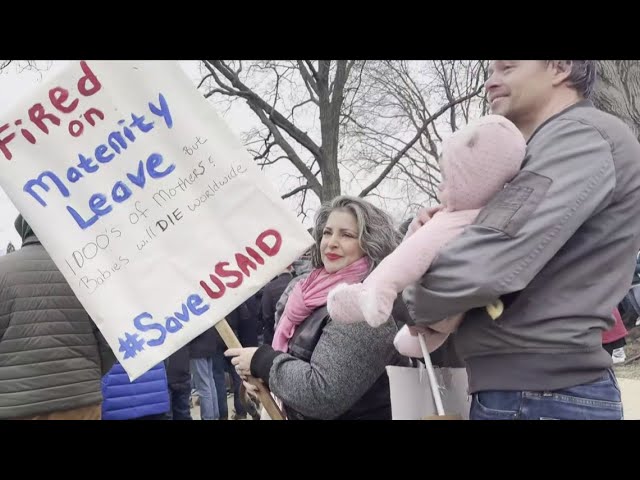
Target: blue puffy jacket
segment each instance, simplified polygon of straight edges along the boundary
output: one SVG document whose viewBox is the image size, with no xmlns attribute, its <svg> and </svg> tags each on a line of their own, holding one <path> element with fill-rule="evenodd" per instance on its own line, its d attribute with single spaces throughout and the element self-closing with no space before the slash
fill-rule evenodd
<svg viewBox="0 0 640 480">
<path fill-rule="evenodd" d="M 170 410 L 170 402 L 164 363 L 161 362 L 131 383 L 126 372 L 120 363 L 116 363 L 108 373 L 102 378 L 102 392 L 103 396 L 102 411 L 102 420 L 124 420 L 165 413 Z"/>
</svg>

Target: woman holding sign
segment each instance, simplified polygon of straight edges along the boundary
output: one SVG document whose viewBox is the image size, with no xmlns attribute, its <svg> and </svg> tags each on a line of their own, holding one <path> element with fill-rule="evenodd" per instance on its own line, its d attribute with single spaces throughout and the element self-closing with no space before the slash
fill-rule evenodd
<svg viewBox="0 0 640 480">
<path fill-rule="evenodd" d="M 402 323 L 408 314 L 401 300 L 397 302 L 390 320 L 379 328 L 374 328 L 365 323 L 341 324 L 332 321 L 326 310 L 327 295 L 337 284 L 360 282 L 398 245 L 400 238 L 387 214 L 360 198 L 341 196 L 322 206 L 317 215 L 313 232 L 316 242 L 312 250 L 313 270 L 306 276 L 299 278 L 285 290 L 286 305 L 276 328 L 273 343 L 256 348 L 229 349 L 225 354 L 233 358 L 232 363 L 243 378 L 252 375 L 263 381 L 282 402 L 287 419 L 391 419 L 389 384 L 385 368 L 388 365 L 406 365 L 406 360 L 398 354 L 393 345 L 393 340 L 398 328 L 396 322 Z M 248 391 L 255 392 L 255 387 L 245 382 Z"/>
</svg>

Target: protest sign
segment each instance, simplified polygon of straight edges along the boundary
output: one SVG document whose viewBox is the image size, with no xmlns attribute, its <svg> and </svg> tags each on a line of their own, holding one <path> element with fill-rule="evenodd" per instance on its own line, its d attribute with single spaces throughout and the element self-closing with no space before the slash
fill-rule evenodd
<svg viewBox="0 0 640 480">
<path fill-rule="evenodd" d="M 218 322 L 308 249 L 314 240 L 286 207 L 275 189 L 253 163 L 252 158 L 176 63 L 169 61 L 72 61 L 66 69 L 0 118 L 0 185 L 33 229 L 104 336 L 132 380 Z"/>
</svg>

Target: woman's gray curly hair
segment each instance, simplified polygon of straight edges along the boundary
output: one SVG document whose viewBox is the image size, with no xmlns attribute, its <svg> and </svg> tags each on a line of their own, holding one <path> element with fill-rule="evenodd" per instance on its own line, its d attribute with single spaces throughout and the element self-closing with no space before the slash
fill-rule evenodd
<svg viewBox="0 0 640 480">
<path fill-rule="evenodd" d="M 323 232 L 330 214 L 335 210 L 347 211 L 353 214 L 356 219 L 359 245 L 371 261 L 372 265 L 370 271 L 374 269 L 380 262 L 398 246 L 402 238 L 400 234 L 394 227 L 391 217 L 382 210 L 361 198 L 343 195 L 337 197 L 321 206 L 315 217 L 315 224 L 312 235 L 315 239 L 315 243 L 311 250 L 312 265 L 315 269 L 323 266 L 320 249 L 320 244 L 323 236 Z"/>
</svg>

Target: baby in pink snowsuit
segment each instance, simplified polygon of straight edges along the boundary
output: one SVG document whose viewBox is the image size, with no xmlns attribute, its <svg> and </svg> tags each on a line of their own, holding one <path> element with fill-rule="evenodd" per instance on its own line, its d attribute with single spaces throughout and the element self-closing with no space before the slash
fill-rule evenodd
<svg viewBox="0 0 640 480">
<path fill-rule="evenodd" d="M 418 281 L 427 271 L 441 249 L 475 220 L 481 208 L 517 174 L 525 157 L 526 143 L 523 136 L 513 123 L 501 116 L 487 115 L 455 132 L 443 144 L 440 165 L 443 181 L 440 187 L 440 200 L 443 207 L 430 220 L 411 234 L 411 229 L 400 246 L 383 260 L 362 283 L 337 285 L 328 295 L 327 307 L 332 320 L 344 323 L 366 322 L 376 328 L 389 319 L 394 301 L 405 288 Z M 429 352 L 439 347 L 461 322 L 464 312 L 429 326 L 430 333 L 425 335 Z M 394 343 L 399 351 L 405 355 L 421 357 L 418 339 L 410 334 L 406 326 L 398 334 Z"/>
</svg>

